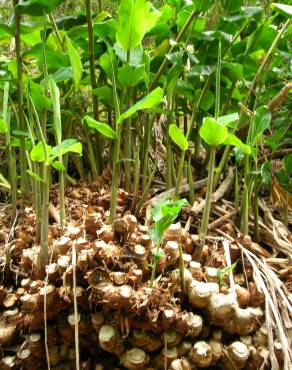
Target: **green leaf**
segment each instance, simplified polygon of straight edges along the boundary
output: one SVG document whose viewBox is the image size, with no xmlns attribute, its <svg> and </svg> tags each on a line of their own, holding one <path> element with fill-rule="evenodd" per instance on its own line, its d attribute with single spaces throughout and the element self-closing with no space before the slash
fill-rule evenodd
<svg viewBox="0 0 292 370">
<path fill-rule="evenodd" d="M 112 88 L 106 85 L 102 86 L 102 87 L 94 89 L 93 92 L 96 96 L 98 96 L 101 102 L 111 107 L 114 107 L 113 100 L 113 93 Z"/>
<path fill-rule="evenodd" d="M 228 131 L 226 127 L 221 125 L 215 120 L 209 117 L 205 117 L 207 118 L 204 118 L 203 123 L 200 129 L 200 135 L 202 138 L 208 145 L 217 147 L 221 144 L 227 139 L 228 135 Z"/>
<path fill-rule="evenodd" d="M 204 76 L 208 76 L 212 74 L 215 70 L 216 69 L 214 66 L 208 65 L 197 65 L 192 67 L 188 73 L 188 77 L 193 78 L 191 77 Z"/>
<path fill-rule="evenodd" d="M 249 155 L 251 154 L 251 150 L 250 146 L 245 144 L 235 135 L 230 133 L 227 137 L 223 142 L 224 145 L 231 145 L 241 149 L 245 154 Z"/>
<path fill-rule="evenodd" d="M 27 170 L 27 173 L 33 178 L 37 181 L 44 183 L 44 179 L 39 176 L 39 175 L 34 172 L 30 170 Z"/>
<path fill-rule="evenodd" d="M 292 16 L 292 6 L 290 5 L 283 4 L 279 3 L 272 3 L 272 7 L 276 8 L 277 11 L 282 14 L 286 16 L 288 16 L 288 18 L 291 18 Z"/>
<path fill-rule="evenodd" d="M 116 139 L 116 133 L 108 124 L 101 122 L 99 122 L 88 116 L 85 116 L 84 119 L 89 127 L 90 127 L 96 130 L 104 136 L 105 136 L 111 139 Z"/>
<path fill-rule="evenodd" d="M 206 12 L 213 4 L 213 0 L 193 0 L 194 9 L 199 12 Z"/>
<path fill-rule="evenodd" d="M 15 7 L 15 11 L 20 14 L 34 16 L 42 16 L 51 12 L 59 6 L 65 0 L 25 0 L 27 1 L 23 1 Z"/>
<path fill-rule="evenodd" d="M 65 67 L 57 70 L 52 76 L 56 83 L 63 82 L 65 82 L 69 80 L 73 79 L 73 72 L 72 67 Z"/>
<path fill-rule="evenodd" d="M 59 161 L 55 161 L 51 163 L 52 167 L 54 168 L 59 172 L 61 172 L 65 171 L 65 166 Z"/>
<path fill-rule="evenodd" d="M 96 36 L 103 40 L 107 40 L 109 37 L 112 41 L 113 40 L 115 39 L 116 31 L 116 22 L 114 19 L 110 19 L 105 21 L 96 23 L 93 26 L 93 31 Z"/>
<path fill-rule="evenodd" d="M 70 39 L 66 35 L 66 40 L 70 62 L 72 67 L 75 90 L 77 90 L 79 86 L 82 77 L 83 69 L 79 52 L 77 50 L 73 45 Z"/>
<path fill-rule="evenodd" d="M 204 94 L 200 102 L 199 107 L 201 109 L 206 112 L 213 106 L 215 101 L 215 97 L 213 92 L 207 90 Z M 202 89 L 197 89 L 194 96 L 195 100 L 199 98 L 202 92 Z"/>
<path fill-rule="evenodd" d="M 227 115 L 218 117 L 217 121 L 220 125 L 232 127 L 230 124 L 238 120 L 239 116 L 238 113 L 232 113 Z"/>
<path fill-rule="evenodd" d="M 152 8 L 151 3 L 144 0 L 122 0 L 119 6 L 118 11 L 118 18 L 116 38 L 118 43 L 122 46 L 124 50 L 129 51 L 135 47 L 141 44 L 143 38 L 145 34 L 153 28 L 160 17 L 161 13 L 157 11 L 153 11 Z"/>
<path fill-rule="evenodd" d="M 129 64 L 136 67 L 140 66 L 142 63 L 143 50 L 141 46 L 139 46 L 131 50 Z M 117 43 L 115 43 L 113 48 L 116 54 L 120 60 L 124 63 L 128 63 L 127 52 Z"/>
<path fill-rule="evenodd" d="M 61 142 L 60 150 L 58 146 L 53 147 L 51 153 L 51 155 L 49 159 L 49 163 L 47 164 L 51 164 L 53 159 L 57 157 L 62 156 L 67 153 L 70 152 L 76 153 L 81 155 L 82 153 L 82 144 L 76 140 L 74 139 L 67 139 Z"/>
<path fill-rule="evenodd" d="M 186 199 L 172 200 L 168 199 L 154 205 L 151 211 L 151 216 L 155 223 L 154 227 L 148 230 L 148 232 L 151 239 L 155 244 L 159 244 L 161 241 L 165 232 L 177 217 L 180 212 L 182 207 L 189 204 Z"/>
<path fill-rule="evenodd" d="M 184 151 L 188 149 L 188 142 L 182 130 L 175 124 L 171 124 L 169 127 L 169 134 L 174 143 L 179 146 L 182 151 Z"/>
<path fill-rule="evenodd" d="M 292 173 L 292 154 L 290 154 L 286 156 L 283 161 L 284 162 L 285 172 L 289 175 L 291 175 Z"/>
<path fill-rule="evenodd" d="M 265 162 L 264 162 L 261 167 L 261 171 L 262 181 L 264 185 L 269 185 L 271 182 L 271 172 L 270 174 L 271 162 L 269 161 Z"/>
<path fill-rule="evenodd" d="M 118 124 L 122 123 L 125 119 L 131 116 L 140 110 L 148 109 L 152 108 L 162 102 L 163 98 L 163 89 L 159 87 L 155 89 L 143 98 L 140 100 L 124 113 L 120 116 L 117 122 Z"/>
<path fill-rule="evenodd" d="M 226 75 L 229 79 L 233 82 L 240 80 L 243 78 L 243 65 L 238 63 L 236 63 L 226 62 L 222 64 L 222 74 Z"/>
<path fill-rule="evenodd" d="M 56 139 L 58 144 L 60 144 L 62 140 L 62 128 L 61 119 L 60 98 L 60 92 L 58 87 L 56 83 L 51 76 L 48 81 L 49 83 L 49 89 L 53 106 L 53 110 L 54 116 L 53 120 L 54 122 L 54 128 Z"/>
<path fill-rule="evenodd" d="M 1 134 L 5 134 L 8 130 L 8 126 L 5 120 L 0 118 L 0 132 Z"/>
<path fill-rule="evenodd" d="M 32 161 L 39 162 L 44 162 L 46 159 L 46 154 L 44 145 L 42 141 L 39 141 L 33 148 L 30 153 L 30 157 Z M 49 145 L 46 144 L 45 143 L 48 156 L 50 156 L 52 149 L 53 148 Z"/>
<path fill-rule="evenodd" d="M 261 136 L 264 132 L 269 126 L 271 121 L 272 116 L 267 106 L 260 106 L 256 111 L 253 116 L 253 118 L 251 124 L 251 133 L 249 138 L 248 139 L 248 144 L 252 145 L 253 146 L 257 144 Z"/>
<path fill-rule="evenodd" d="M 37 111 L 40 112 L 50 107 L 51 106 L 51 102 L 49 98 L 45 95 L 43 86 L 34 82 L 31 80 L 28 81 L 29 85 L 29 89 L 31 97 L 32 100 Z"/>
<path fill-rule="evenodd" d="M 248 42 L 246 48 L 246 55 L 254 52 L 261 49 L 266 50 L 270 47 L 277 34 L 277 29 L 272 25 L 264 24 L 251 35 L 250 37 L 249 35 Z"/>
<path fill-rule="evenodd" d="M 133 87 L 137 85 L 143 78 L 144 73 L 145 69 L 143 65 L 138 67 L 139 68 L 132 68 L 129 64 L 125 64 L 120 68 L 118 70 L 118 80 L 122 87 Z"/>
</svg>

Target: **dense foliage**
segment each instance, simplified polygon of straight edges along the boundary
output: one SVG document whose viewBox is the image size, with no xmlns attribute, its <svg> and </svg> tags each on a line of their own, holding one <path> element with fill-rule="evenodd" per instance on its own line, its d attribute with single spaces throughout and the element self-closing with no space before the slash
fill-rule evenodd
<svg viewBox="0 0 292 370">
<path fill-rule="evenodd" d="M 91 0 L 86 0 L 84 12 L 62 17 L 55 15 L 63 0 L 29 0 L 19 3 L 14 0 L 14 8 L 6 23 L 0 23 L 1 60 L 1 85 L 3 107 L 0 127 L 2 148 L 1 165 L 1 187 L 11 192 L 13 207 L 16 212 L 16 201 L 19 196 L 33 202 L 39 222 L 42 266 L 47 262 L 47 233 L 50 183 L 59 183 L 61 226 L 65 221 L 64 190 L 66 183 L 73 183 L 77 180 L 93 181 L 109 166 L 112 172 L 112 190 L 109 223 L 115 220 L 117 190 L 120 185 L 133 194 L 132 209 L 138 213 L 142 203 L 146 199 L 154 177 L 159 176 L 167 189 L 175 187 L 177 196 L 184 176 L 190 184 L 190 200 L 194 199 L 193 181 L 205 175 L 209 162 L 209 175 L 205 209 L 200 230 L 202 246 L 206 235 L 212 192 L 217 186 L 228 162 L 235 166 L 235 205 L 241 204 L 240 223 L 243 232 L 248 235 L 248 215 L 252 202 L 255 224 L 257 220 L 257 198 L 261 187 L 277 187 L 280 202 L 288 209 L 289 197 L 291 190 L 291 156 L 289 149 L 291 142 L 291 117 L 288 113 L 291 108 L 291 43 L 291 6 L 277 3 L 262 5 L 245 6 L 241 0 L 219 2 L 196 0 L 185 2 L 169 0 L 160 5 L 142 0 L 121 0 L 115 18 L 102 9 L 93 14 Z M 165 169 L 158 165 L 159 155 L 165 156 Z M 279 152 L 283 162 L 275 167 L 275 160 Z M 218 17 L 215 12 L 224 8 L 224 15 Z"/>
</svg>

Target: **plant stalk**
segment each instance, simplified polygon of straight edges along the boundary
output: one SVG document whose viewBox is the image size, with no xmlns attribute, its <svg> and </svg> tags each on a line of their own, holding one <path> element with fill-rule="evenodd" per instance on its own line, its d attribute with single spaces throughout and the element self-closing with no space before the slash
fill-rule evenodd
<svg viewBox="0 0 292 370">
<path fill-rule="evenodd" d="M 21 17 L 18 13 L 14 11 L 15 15 L 15 49 L 16 53 L 17 73 L 17 81 L 18 89 L 17 93 L 18 113 L 18 120 L 19 130 L 23 132 L 25 131 L 24 111 L 23 98 L 23 84 L 22 61 L 21 49 L 20 28 L 20 23 Z M 25 142 L 25 137 L 21 134 L 20 139 L 20 162 L 21 192 L 23 200 L 29 198 L 29 184 L 27 170 Z M 19 1 L 14 0 L 14 10 Z"/>
<path fill-rule="evenodd" d="M 178 197 L 179 195 L 179 191 L 183 175 L 183 171 L 185 155 L 186 150 L 183 150 L 181 154 L 179 165 L 177 178 L 176 181 L 175 193 L 175 197 Z"/>
<path fill-rule="evenodd" d="M 214 176 L 215 159 L 216 151 L 216 147 L 212 146 L 210 148 L 210 156 L 208 174 L 208 178 L 206 194 L 205 205 L 199 233 L 200 242 L 198 246 L 196 247 L 194 255 L 194 260 L 200 262 L 202 255 L 208 227 L 210 211 L 212 199 L 213 184 Z"/>
<path fill-rule="evenodd" d="M 94 94 L 93 90 L 97 88 L 97 83 L 95 73 L 95 67 L 94 44 L 93 26 L 92 21 L 92 7 L 91 0 L 85 0 L 86 6 L 87 27 L 88 37 L 88 52 L 89 56 L 90 74 L 91 84 L 92 96 L 93 112 L 93 116 L 95 120 L 99 120 L 99 104 L 98 97 Z M 101 152 L 101 144 L 100 135 L 96 134 L 97 157 L 95 166 L 98 174 L 100 174 L 102 169 Z M 96 180 L 96 174 L 94 174 L 94 180 Z"/>
</svg>

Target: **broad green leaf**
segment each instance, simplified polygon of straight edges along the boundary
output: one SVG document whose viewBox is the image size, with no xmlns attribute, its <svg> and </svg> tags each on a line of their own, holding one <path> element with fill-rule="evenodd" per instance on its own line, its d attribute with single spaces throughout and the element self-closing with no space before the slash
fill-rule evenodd
<svg viewBox="0 0 292 370">
<path fill-rule="evenodd" d="M 199 108 L 206 112 L 213 106 L 215 101 L 215 97 L 213 92 L 207 90 L 204 94 L 200 101 Z M 194 99 L 195 103 L 199 99 L 202 92 L 202 89 L 197 89 L 195 92 L 194 97 Z"/>
<path fill-rule="evenodd" d="M 51 106 L 51 102 L 49 98 L 45 95 L 43 86 L 34 82 L 31 80 L 28 81 L 30 94 L 35 107 L 38 112 L 41 112 Z"/>
<path fill-rule="evenodd" d="M 141 46 L 138 46 L 131 50 L 129 64 L 136 67 L 140 66 L 142 63 L 143 50 Z M 118 57 L 123 63 L 127 63 L 128 62 L 127 53 L 118 43 L 115 43 L 113 48 L 115 52 Z"/>
<path fill-rule="evenodd" d="M 76 140 L 74 139 L 65 139 L 67 140 L 63 140 L 60 147 L 60 151 L 58 146 L 53 147 L 51 153 L 50 159 L 49 160 L 49 164 L 51 164 L 53 159 L 56 157 L 61 156 L 69 152 L 76 153 L 81 155 L 82 153 L 82 144 Z"/>
<path fill-rule="evenodd" d="M 234 82 L 243 78 L 243 68 L 242 64 L 229 62 L 226 62 L 222 64 L 222 74 L 226 75 L 232 82 Z"/>
<path fill-rule="evenodd" d="M 46 47 L 46 58 L 48 70 L 49 73 L 53 73 L 57 71 L 61 68 L 69 67 L 70 65 L 70 60 L 68 55 L 59 51 L 58 52 L 54 50 L 47 46 Z M 26 58 L 35 58 L 38 66 L 42 71 L 43 69 L 43 55 L 42 44 L 37 44 L 29 50 L 23 52 L 23 57 Z"/>
<path fill-rule="evenodd" d="M 56 83 L 51 76 L 50 78 L 49 76 L 49 89 L 53 106 L 53 111 L 54 115 L 53 119 L 54 123 L 54 129 L 56 138 L 58 145 L 61 144 L 62 138 L 62 129 L 61 118 L 60 97 L 60 92 L 58 87 Z"/>
<path fill-rule="evenodd" d="M 137 111 L 152 108 L 162 102 L 163 98 L 163 89 L 159 87 L 155 89 L 143 98 L 140 100 L 124 113 L 120 116 L 117 122 L 118 124 L 122 123 L 122 121 L 136 113 Z"/>
<path fill-rule="evenodd" d="M 217 122 L 221 125 L 226 126 L 230 126 L 230 124 L 238 120 L 239 116 L 238 113 L 232 113 L 227 115 L 218 117 Z"/>
<path fill-rule="evenodd" d="M 137 85 L 143 78 L 144 73 L 145 69 L 143 65 L 138 67 L 139 68 L 132 68 L 129 64 L 125 64 L 120 68 L 118 70 L 117 78 L 122 87 L 133 87 Z"/>
<path fill-rule="evenodd" d="M 66 169 L 65 168 L 64 164 L 59 161 L 55 161 L 51 163 L 52 167 L 55 168 L 58 172 L 62 172 Z"/>
<path fill-rule="evenodd" d="M 93 92 L 95 95 L 99 97 L 99 99 L 102 103 L 111 107 L 114 107 L 113 98 L 113 93 L 112 88 L 106 85 L 102 86 L 102 87 L 94 89 Z"/>
<path fill-rule="evenodd" d="M 148 232 L 151 239 L 155 244 L 159 244 L 163 237 L 164 233 L 174 221 L 176 219 L 183 206 L 189 205 L 186 199 L 172 200 L 168 199 L 158 203 L 159 204 L 155 204 L 151 210 L 151 217 L 155 223 L 154 227 L 148 230 Z"/>
<path fill-rule="evenodd" d="M 206 12 L 213 4 L 213 0 L 193 0 L 194 9 L 199 12 Z"/>
<path fill-rule="evenodd" d="M 230 133 L 223 142 L 224 145 L 231 145 L 241 149 L 245 154 L 249 155 L 251 154 L 251 150 L 250 146 L 245 144 L 235 135 Z"/>
<path fill-rule="evenodd" d="M 0 118 L 0 132 L 1 134 L 5 134 L 8 130 L 8 126 L 5 120 Z"/>
<path fill-rule="evenodd" d="M 111 49 L 111 57 L 109 54 L 109 52 L 108 52 L 104 54 L 100 57 L 99 62 L 100 66 L 102 67 L 108 77 L 112 82 L 115 77 L 117 73 L 118 66 L 117 59 L 113 51 Z M 113 73 L 114 71 L 114 75 Z"/>
<path fill-rule="evenodd" d="M 266 51 L 271 45 L 277 34 L 277 29 L 272 25 L 264 24 L 252 34 L 248 38 L 248 42 L 246 48 L 246 55 L 254 52 L 258 50 L 262 49 Z"/>
<path fill-rule="evenodd" d="M 212 74 L 215 70 L 216 69 L 215 66 L 207 65 L 196 65 L 192 67 L 188 73 L 188 77 L 206 76 L 208 76 Z"/>
<path fill-rule="evenodd" d="M 82 77 L 83 69 L 79 52 L 77 50 L 73 45 L 71 41 L 68 36 L 66 36 L 66 40 L 68 51 L 69 56 L 73 72 L 73 74 L 75 89 L 77 90 L 79 86 Z"/>
<path fill-rule="evenodd" d="M 271 162 L 269 161 L 265 162 L 264 162 L 261 167 L 261 171 L 262 181 L 264 185 L 269 185 L 271 182 L 271 172 L 270 174 Z"/>
<path fill-rule="evenodd" d="M 57 70 L 52 76 L 55 82 L 57 83 L 61 82 L 65 82 L 69 80 L 73 79 L 73 72 L 72 67 L 65 67 Z"/>
<path fill-rule="evenodd" d="M 260 106 L 256 111 L 253 116 L 253 118 L 251 124 L 251 133 L 249 138 L 248 139 L 248 143 L 252 146 L 254 146 L 259 140 L 261 136 L 264 132 L 269 126 L 271 121 L 272 116 L 267 106 Z"/>
<path fill-rule="evenodd" d="M 246 7 L 242 7 L 242 9 L 241 9 L 244 15 L 250 18 L 252 18 L 258 22 L 260 22 L 263 15 L 264 11 L 263 7 L 259 6 L 258 7 L 252 6 L 248 6 Z"/>
<path fill-rule="evenodd" d="M 288 16 L 288 18 L 291 18 L 292 16 L 292 6 L 290 5 L 283 4 L 279 3 L 272 3 L 272 7 L 276 8 L 277 11 L 282 14 L 286 16 Z"/>
<path fill-rule="evenodd" d="M 93 31 L 96 36 L 103 40 L 107 40 L 109 37 L 112 41 L 113 40 L 115 39 L 116 31 L 116 22 L 114 19 L 110 19 L 105 21 L 96 23 L 93 26 Z"/>
<path fill-rule="evenodd" d="M 104 136 L 105 136 L 111 139 L 116 139 L 116 133 L 108 124 L 101 122 L 99 122 L 88 116 L 85 116 L 84 119 L 89 127 L 90 127 L 96 130 Z"/>
<path fill-rule="evenodd" d="M 243 0 L 222 0 L 222 7 L 223 5 L 224 12 L 229 13 L 233 13 L 238 11 L 243 4 Z"/>
<path fill-rule="evenodd" d="M 155 204 L 153 206 L 151 210 L 151 218 L 156 222 L 168 215 L 174 220 L 178 215 L 181 210 L 182 207 L 188 205 L 188 203 L 186 199 L 179 199 L 175 200 L 171 199 L 166 199 L 168 200 L 162 200 L 162 201 Z"/>
<path fill-rule="evenodd" d="M 46 154 L 44 145 L 42 141 L 39 141 L 33 148 L 30 153 L 30 157 L 32 161 L 39 162 L 44 162 L 46 159 Z M 48 156 L 50 156 L 52 149 L 53 148 L 49 145 L 46 144 L 45 143 Z"/>
<path fill-rule="evenodd" d="M 122 46 L 124 50 L 129 51 L 135 47 L 141 44 L 143 38 L 145 34 L 153 28 L 158 20 L 161 14 L 160 12 L 152 10 L 151 2 L 146 2 L 146 0 L 122 0 L 119 6 L 118 11 L 118 18 L 116 38 L 118 43 Z"/>
<path fill-rule="evenodd" d="M 228 132 L 227 127 L 221 125 L 215 120 L 209 117 L 205 117 L 203 121 L 202 125 L 200 129 L 200 135 L 202 138 L 208 145 L 217 147 L 221 144 L 226 140 L 228 136 Z"/>
<path fill-rule="evenodd" d="M 15 11 L 20 14 L 34 16 L 42 16 L 51 12 L 59 6 L 65 0 L 25 0 L 27 1 L 23 1 L 15 7 Z"/>
<path fill-rule="evenodd" d="M 272 150 L 273 151 L 277 150 L 277 149 L 282 141 L 287 131 L 287 128 L 283 127 L 279 127 L 271 136 L 266 137 L 264 141 L 266 145 L 268 145 Z"/>
<path fill-rule="evenodd" d="M 0 187 L 3 187 L 9 190 L 11 189 L 11 185 L 10 184 L 7 180 L 2 174 L 1 172 L 0 174 Z"/>
<path fill-rule="evenodd" d="M 284 162 L 285 172 L 289 175 L 291 175 L 292 173 L 292 154 L 290 154 L 286 156 L 283 161 Z"/>
<path fill-rule="evenodd" d="M 179 146 L 182 151 L 184 151 L 188 149 L 188 142 L 182 130 L 175 124 L 171 124 L 169 127 L 169 134 L 174 143 Z"/>
<path fill-rule="evenodd" d="M 44 179 L 39 176 L 39 175 L 34 172 L 30 170 L 27 170 L 27 173 L 33 178 L 37 181 L 44 183 Z"/>
</svg>

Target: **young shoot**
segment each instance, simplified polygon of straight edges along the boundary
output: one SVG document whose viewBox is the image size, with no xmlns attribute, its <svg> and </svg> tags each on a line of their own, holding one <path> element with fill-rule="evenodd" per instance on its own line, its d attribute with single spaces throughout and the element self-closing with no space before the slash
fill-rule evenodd
<svg viewBox="0 0 292 370">
<path fill-rule="evenodd" d="M 160 259 L 164 257 L 164 251 L 160 248 L 165 232 L 178 216 L 183 206 L 188 205 L 187 199 L 183 199 L 177 200 L 169 199 L 161 202 L 153 206 L 151 213 L 151 217 L 154 222 L 154 226 L 148 230 L 149 235 L 151 239 L 154 243 L 156 248 L 155 252 L 153 254 L 153 259 L 151 265 L 152 271 L 151 273 L 150 286 L 152 288 L 155 277 L 157 266 Z M 181 271 L 181 277 L 183 281 L 183 271 Z"/>
</svg>

